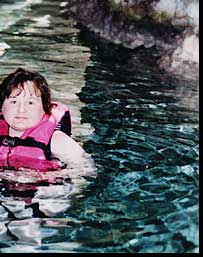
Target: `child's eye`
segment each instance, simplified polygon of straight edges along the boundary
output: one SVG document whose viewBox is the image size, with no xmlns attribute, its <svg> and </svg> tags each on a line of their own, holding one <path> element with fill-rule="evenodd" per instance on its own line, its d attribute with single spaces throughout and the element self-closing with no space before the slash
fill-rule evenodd
<svg viewBox="0 0 203 257">
<path fill-rule="evenodd" d="M 11 104 L 16 104 L 18 102 L 15 100 L 10 101 Z"/>
<path fill-rule="evenodd" d="M 29 105 L 33 105 L 35 103 L 33 101 L 29 101 L 28 103 Z"/>
</svg>

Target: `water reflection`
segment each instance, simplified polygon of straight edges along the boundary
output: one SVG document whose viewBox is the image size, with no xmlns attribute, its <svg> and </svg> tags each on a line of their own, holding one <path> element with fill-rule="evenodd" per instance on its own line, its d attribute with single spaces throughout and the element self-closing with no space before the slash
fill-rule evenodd
<svg viewBox="0 0 203 257">
<path fill-rule="evenodd" d="M 87 219 L 88 215 L 85 209 L 93 205 L 94 213 L 90 218 L 96 223 L 99 219 L 101 225 L 108 224 L 105 230 L 112 240 L 104 235 L 99 234 L 96 244 L 85 241 L 85 245 L 92 246 L 87 250 L 92 251 L 96 248 L 98 252 L 184 252 L 197 251 L 198 233 L 198 116 L 198 86 L 196 81 L 184 81 L 174 78 L 162 73 L 156 66 L 152 66 L 152 60 L 156 60 L 156 52 L 143 50 L 131 51 L 109 44 L 105 45 L 101 44 L 91 45 L 91 34 L 88 34 L 88 40 L 85 34 L 80 36 L 92 50 L 91 65 L 86 68 L 86 83 L 79 95 L 80 99 L 87 104 L 82 110 L 82 122 L 90 121 L 95 130 L 93 136 L 84 146 L 92 153 L 96 161 L 99 173 L 93 189 L 97 188 L 97 196 L 90 196 L 84 200 L 84 211 L 80 216 Z M 81 230 L 77 238 L 81 238 Z M 90 231 L 95 231 L 92 225 Z"/>
</svg>

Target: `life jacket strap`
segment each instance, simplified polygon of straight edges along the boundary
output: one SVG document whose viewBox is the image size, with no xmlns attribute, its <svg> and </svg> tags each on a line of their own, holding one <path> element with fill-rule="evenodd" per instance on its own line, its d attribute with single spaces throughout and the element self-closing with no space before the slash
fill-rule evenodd
<svg viewBox="0 0 203 257">
<path fill-rule="evenodd" d="M 44 143 L 37 141 L 33 138 L 32 137 L 28 137 L 24 139 L 19 138 L 19 137 L 1 136 L 0 137 L 0 146 L 14 147 L 19 146 L 37 147 L 43 150 L 46 158 L 48 160 L 52 159 L 50 158 L 51 154 L 50 147 Z"/>
</svg>

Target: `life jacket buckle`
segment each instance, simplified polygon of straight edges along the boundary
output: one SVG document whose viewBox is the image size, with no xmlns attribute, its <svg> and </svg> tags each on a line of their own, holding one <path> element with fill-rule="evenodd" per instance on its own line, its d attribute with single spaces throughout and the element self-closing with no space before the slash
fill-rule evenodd
<svg viewBox="0 0 203 257">
<path fill-rule="evenodd" d="M 15 138 L 10 138 L 12 137 L 3 139 L 2 144 L 2 145 L 7 146 L 15 146 L 16 145 L 16 141 Z"/>
</svg>

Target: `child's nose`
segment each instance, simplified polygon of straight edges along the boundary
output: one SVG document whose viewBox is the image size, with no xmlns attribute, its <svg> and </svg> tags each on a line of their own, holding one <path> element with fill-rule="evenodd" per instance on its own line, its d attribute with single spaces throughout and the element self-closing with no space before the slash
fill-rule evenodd
<svg viewBox="0 0 203 257">
<path fill-rule="evenodd" d="M 24 103 L 19 103 L 18 107 L 18 111 L 21 112 L 25 112 L 25 107 Z"/>
</svg>

